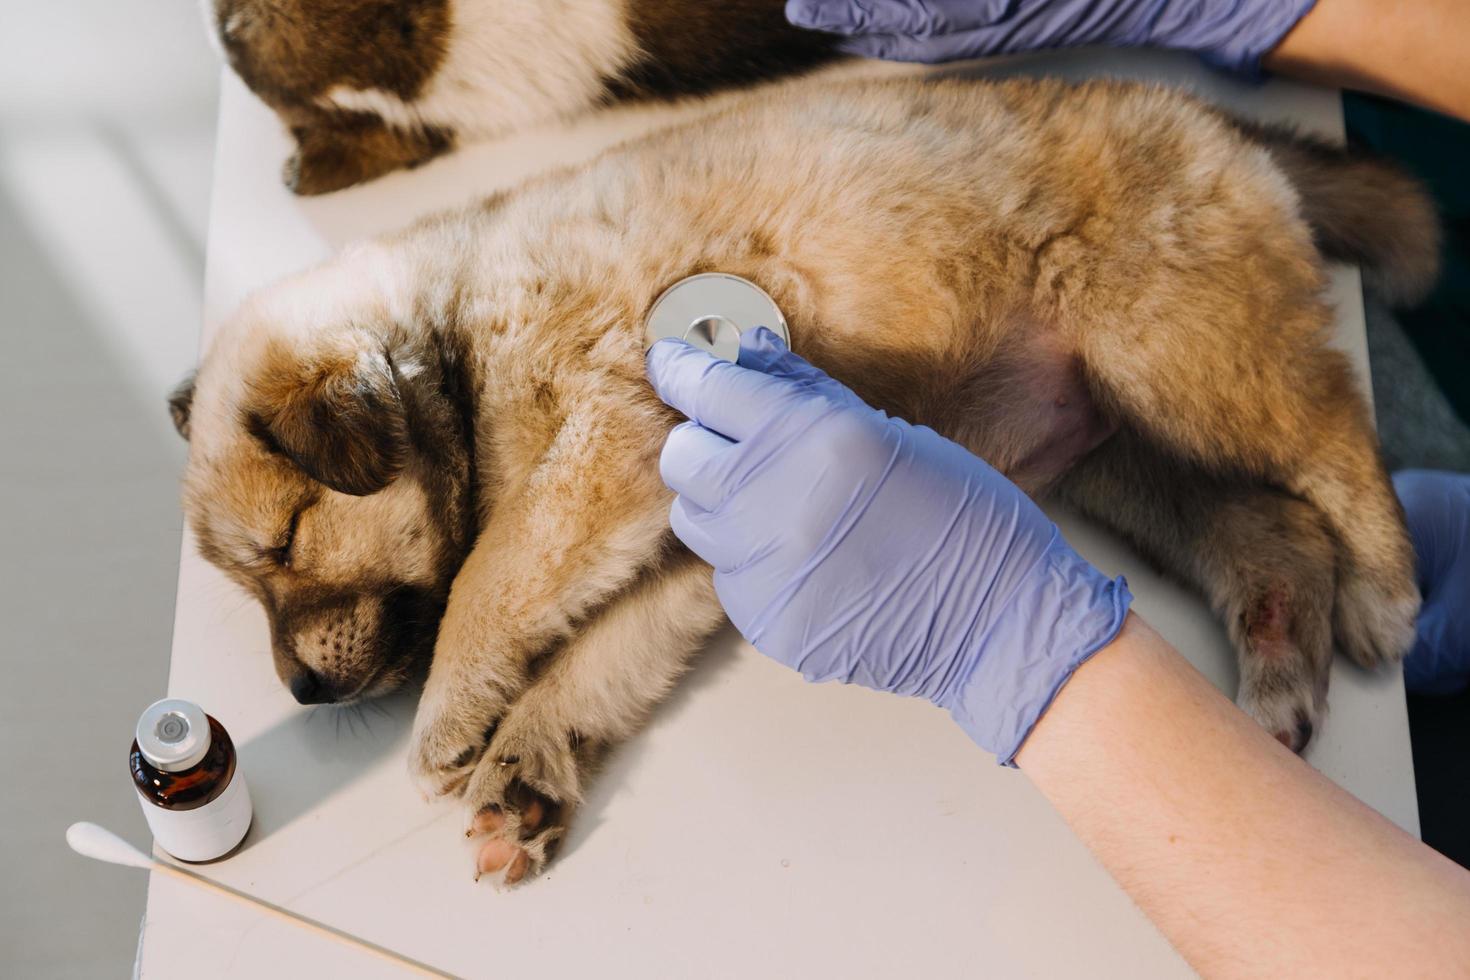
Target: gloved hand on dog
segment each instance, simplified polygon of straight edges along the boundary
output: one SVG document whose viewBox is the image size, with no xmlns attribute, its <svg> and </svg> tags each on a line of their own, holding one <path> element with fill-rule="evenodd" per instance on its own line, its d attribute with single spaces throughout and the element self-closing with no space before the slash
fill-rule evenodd
<svg viewBox="0 0 1470 980">
<path fill-rule="evenodd" d="M 1249 75 L 1259 74 L 1261 60 L 1313 6 L 1316 0 L 786 0 L 787 19 L 797 26 L 846 36 L 841 48 L 855 54 L 892 60 L 932 63 L 1044 49 L 1094 45 L 1128 47 L 1160 47 L 1193 52 L 1217 67 Z"/>
<path fill-rule="evenodd" d="M 678 495 L 670 514 L 675 534 L 714 568 L 717 593 L 735 627 L 758 649 L 815 681 L 836 680 L 927 699 L 946 709 L 975 741 L 1007 765 L 1072 672 L 1120 631 L 1132 597 L 1122 579 L 1109 579 L 1076 554 L 1034 502 L 986 462 L 927 428 L 889 417 L 787 349 L 773 333 L 763 328 L 742 335 L 738 366 L 677 340 L 661 340 L 648 352 L 647 370 L 658 396 L 692 420 L 674 428 L 661 455 L 661 476 Z"/>
<path fill-rule="evenodd" d="M 1394 474 L 1394 487 L 1404 507 L 1417 558 L 1419 586 L 1424 600 L 1417 626 L 1416 642 L 1405 662 L 1405 684 L 1411 692 L 1425 694 L 1455 694 L 1470 685 L 1470 475 L 1408 469 Z"/>
</svg>

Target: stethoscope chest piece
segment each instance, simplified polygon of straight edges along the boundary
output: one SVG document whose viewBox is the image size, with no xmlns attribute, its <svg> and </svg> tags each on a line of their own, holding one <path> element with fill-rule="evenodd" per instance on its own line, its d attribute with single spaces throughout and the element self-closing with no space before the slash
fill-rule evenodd
<svg viewBox="0 0 1470 980">
<path fill-rule="evenodd" d="M 732 362 L 737 359 L 741 334 L 760 326 L 768 327 L 789 345 L 789 334 L 785 320 L 774 300 L 757 285 L 741 277 L 723 273 L 705 273 L 688 277 L 670 286 L 654 303 L 644 324 L 649 345 L 668 337 L 681 338 L 721 358 Z"/>
</svg>

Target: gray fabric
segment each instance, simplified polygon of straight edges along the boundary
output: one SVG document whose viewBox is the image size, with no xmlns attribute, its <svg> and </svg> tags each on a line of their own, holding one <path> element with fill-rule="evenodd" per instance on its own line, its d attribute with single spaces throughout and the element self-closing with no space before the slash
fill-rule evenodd
<svg viewBox="0 0 1470 980">
<path fill-rule="evenodd" d="M 1375 412 L 1384 457 L 1391 471 L 1409 468 L 1470 472 L 1470 427 L 1460 420 L 1437 386 L 1424 363 L 1390 310 L 1369 296 L 1364 303 Z"/>
</svg>

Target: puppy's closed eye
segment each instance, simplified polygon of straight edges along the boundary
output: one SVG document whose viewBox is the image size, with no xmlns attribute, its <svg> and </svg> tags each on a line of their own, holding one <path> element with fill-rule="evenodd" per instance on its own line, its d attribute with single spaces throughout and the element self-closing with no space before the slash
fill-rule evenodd
<svg viewBox="0 0 1470 980">
<path fill-rule="evenodd" d="M 297 509 L 293 513 L 288 525 L 276 547 L 272 549 L 271 554 L 275 561 L 283 567 L 291 568 L 295 542 L 303 509 Z"/>
</svg>

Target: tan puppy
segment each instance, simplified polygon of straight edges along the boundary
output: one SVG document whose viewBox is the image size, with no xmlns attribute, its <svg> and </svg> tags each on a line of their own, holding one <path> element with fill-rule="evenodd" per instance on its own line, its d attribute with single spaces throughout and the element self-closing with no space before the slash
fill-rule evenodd
<svg viewBox="0 0 1470 980">
<path fill-rule="evenodd" d="M 1033 493 L 1056 489 L 1206 594 L 1230 629 L 1241 659 L 1240 704 L 1287 744 L 1300 749 L 1323 710 L 1332 642 L 1366 667 L 1399 657 L 1411 640 L 1418 600 L 1403 523 L 1345 358 L 1325 345 L 1324 254 L 1361 257 L 1378 287 L 1400 297 L 1422 292 L 1434 274 L 1435 220 L 1422 194 L 1391 167 L 1238 123 L 1184 95 L 1129 83 L 907 81 L 788 87 L 705 120 L 634 143 L 483 205 L 432 218 L 255 295 L 221 331 L 175 413 L 191 442 L 184 504 L 204 554 L 261 599 L 270 617 L 277 670 L 301 701 L 344 701 L 388 690 L 434 652 L 410 750 L 414 775 L 432 792 L 461 794 L 487 841 L 480 864 L 517 881 L 551 856 L 597 753 L 631 733 L 721 620 L 708 571 L 672 540 L 656 457 L 675 418 L 644 381 L 642 317 L 661 290 L 690 273 L 721 269 L 759 282 L 788 314 L 795 349 L 889 411 L 932 426 L 987 458 Z"/>
</svg>

